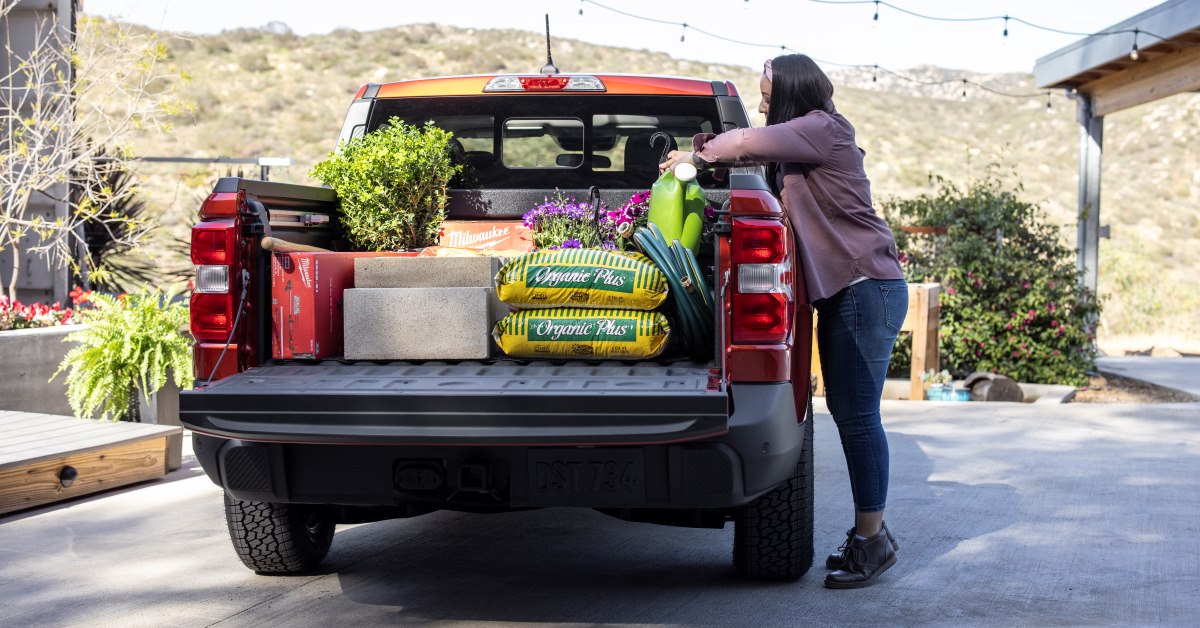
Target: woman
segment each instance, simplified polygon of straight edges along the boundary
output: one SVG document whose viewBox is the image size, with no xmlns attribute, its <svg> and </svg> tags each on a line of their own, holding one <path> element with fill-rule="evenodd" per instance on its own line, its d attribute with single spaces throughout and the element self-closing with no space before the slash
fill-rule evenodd
<svg viewBox="0 0 1200 628">
<path fill-rule="evenodd" d="M 833 85 L 823 71 L 806 55 L 785 55 L 766 62 L 760 84 L 763 99 L 758 110 L 767 116 L 767 127 L 735 130 L 719 135 L 696 136 L 695 152 L 671 151 L 660 170 L 689 161 L 700 167 L 751 162 L 767 164 L 768 182 L 780 197 L 794 231 L 810 300 L 818 314 L 818 348 L 826 379 L 826 402 L 839 431 L 847 462 L 855 506 L 855 522 L 839 552 L 828 557 L 826 566 L 835 570 L 825 578 L 827 588 L 856 588 L 867 586 L 895 562 L 895 542 L 883 522 L 889 471 L 888 447 L 879 412 L 883 383 L 894 342 L 907 310 L 907 292 L 892 232 L 872 208 L 869 182 L 863 166 L 864 152 L 856 145 L 854 127 L 832 106 Z"/>
</svg>

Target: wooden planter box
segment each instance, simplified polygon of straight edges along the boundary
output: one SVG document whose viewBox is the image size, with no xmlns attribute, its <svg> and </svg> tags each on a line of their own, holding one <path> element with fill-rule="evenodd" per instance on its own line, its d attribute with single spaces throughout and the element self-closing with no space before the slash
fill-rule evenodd
<svg viewBox="0 0 1200 628">
<path fill-rule="evenodd" d="M 168 470 L 169 438 L 181 434 L 182 428 L 132 423 L 105 423 L 65 416 L 0 410 L 0 515 L 134 483 L 162 477 Z"/>
</svg>

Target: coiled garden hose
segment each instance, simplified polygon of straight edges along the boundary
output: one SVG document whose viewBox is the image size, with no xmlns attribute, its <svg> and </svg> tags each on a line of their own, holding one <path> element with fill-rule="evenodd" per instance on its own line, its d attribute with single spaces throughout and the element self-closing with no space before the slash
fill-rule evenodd
<svg viewBox="0 0 1200 628">
<path fill-rule="evenodd" d="M 669 300 L 674 314 L 673 318 L 683 340 L 685 350 L 692 358 L 703 361 L 710 359 L 713 351 L 715 316 L 712 296 L 709 292 L 694 254 L 678 240 L 668 243 L 659 229 L 652 223 L 637 230 L 633 237 L 634 244 L 659 267 L 666 277 L 670 290 Z"/>
</svg>

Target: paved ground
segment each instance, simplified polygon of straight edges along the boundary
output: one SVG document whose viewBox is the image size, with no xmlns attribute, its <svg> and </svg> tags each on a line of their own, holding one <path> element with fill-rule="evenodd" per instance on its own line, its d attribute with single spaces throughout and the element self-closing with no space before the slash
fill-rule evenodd
<svg viewBox="0 0 1200 628">
<path fill-rule="evenodd" d="M 1101 625 L 1194 624 L 1200 608 L 1200 404 L 1142 406 L 885 403 L 892 450 L 893 488 L 888 520 L 902 544 L 899 563 L 873 588 L 857 591 L 826 591 L 820 566 L 795 584 L 763 584 L 740 581 L 729 564 L 731 531 L 681 530 L 621 522 L 590 511 L 547 510 L 491 516 L 439 513 L 416 519 L 340 528 L 323 573 L 297 577 L 260 577 L 242 568 L 228 544 L 217 490 L 192 464 L 166 480 L 77 503 L 0 519 L 0 625 L 117 625 L 121 626 L 463 624 L 517 623 L 771 625 Z M 829 416 L 818 414 L 817 540 L 821 549 L 835 548 L 848 524 L 850 505 L 843 461 Z"/>
<path fill-rule="evenodd" d="M 1106 356 L 1097 358 L 1097 368 L 1103 373 L 1110 373 L 1150 383 L 1200 397 L 1200 358 L 1159 358 L 1148 356 Z"/>
</svg>

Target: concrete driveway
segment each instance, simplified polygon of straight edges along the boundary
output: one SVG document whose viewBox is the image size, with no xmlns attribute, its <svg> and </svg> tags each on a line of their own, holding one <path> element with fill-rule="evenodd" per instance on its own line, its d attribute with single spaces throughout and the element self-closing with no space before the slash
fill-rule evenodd
<svg viewBox="0 0 1200 628">
<path fill-rule="evenodd" d="M 730 564 L 732 530 L 682 530 L 622 522 L 591 511 L 548 510 L 488 516 L 452 513 L 340 528 L 322 574 L 286 577 L 257 577 L 239 564 L 226 537 L 219 492 L 192 463 L 166 480 L 75 503 L 0 519 L 0 625 L 109 625 L 134 626 L 279 625 L 325 626 L 423 623 L 475 625 L 514 623 L 772 625 L 896 625 L 1195 624 L 1200 608 L 1200 404 L 1148 406 L 884 403 L 892 450 L 892 491 L 888 520 L 901 542 L 900 561 L 874 588 L 834 592 L 820 586 L 825 570 L 819 565 L 796 583 L 768 584 L 740 581 Z M 836 548 L 850 522 L 851 508 L 844 463 L 830 417 L 817 415 L 817 540 L 819 551 Z"/>
</svg>

